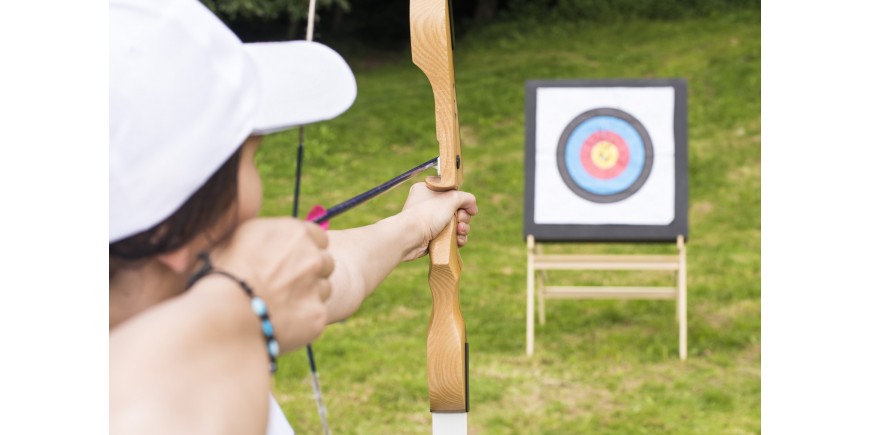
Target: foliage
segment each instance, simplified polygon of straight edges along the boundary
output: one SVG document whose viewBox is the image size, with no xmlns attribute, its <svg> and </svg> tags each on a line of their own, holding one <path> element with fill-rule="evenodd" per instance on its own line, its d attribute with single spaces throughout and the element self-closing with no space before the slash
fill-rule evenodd
<svg viewBox="0 0 870 435">
<path fill-rule="evenodd" d="M 465 1 L 453 0 L 453 9 L 457 35 L 460 36 L 489 22 L 528 20 L 544 23 L 554 20 L 601 21 L 612 22 L 635 18 L 668 19 L 709 16 L 719 13 L 748 9 L 760 11 L 760 0 L 485 0 Z M 331 14 L 318 14 L 318 39 L 333 42 L 355 42 L 370 46 L 395 48 L 407 45 L 408 33 L 407 26 L 408 0 L 316 0 L 318 11 L 331 11 Z M 298 34 L 287 31 L 288 23 L 296 23 L 307 17 L 308 0 L 200 0 L 231 25 L 243 40 L 268 40 L 298 38 Z"/>
<path fill-rule="evenodd" d="M 465 188 L 477 195 L 482 213 L 472 224 L 471 244 L 463 250 L 462 302 L 471 350 L 471 434 L 759 433 L 760 429 L 760 37 L 760 12 L 752 11 L 666 21 L 628 19 L 617 22 L 554 20 L 541 25 L 530 19 L 506 20 L 471 30 L 456 48 L 456 78 L 466 171 Z M 525 244 L 522 237 L 524 141 L 524 82 L 529 79 L 605 78 L 683 77 L 689 90 L 690 238 L 688 245 L 689 360 L 682 364 L 677 357 L 677 332 L 673 303 L 661 301 L 549 301 L 546 325 L 538 329 L 535 356 L 525 358 Z M 425 352 L 426 329 L 431 300 L 426 282 L 427 262 L 421 260 L 398 267 L 352 318 L 329 328 L 314 345 L 332 432 L 346 434 L 423 434 L 429 432 Z M 358 83 L 359 95 L 352 109 L 334 120 L 306 127 L 302 212 L 318 202 L 328 207 L 436 155 L 431 87 L 406 54 L 399 58 L 350 58 Z M 290 214 L 297 136 L 295 131 L 267 136 L 257 158 L 265 189 L 264 215 Z M 274 388 L 279 401 L 298 433 L 318 433 L 320 425 L 311 391 L 304 350 L 280 358 Z M 399 188 L 331 222 L 335 229 L 363 225 L 399 211 L 407 189 Z M 667 247 L 625 244 L 568 246 L 589 251 L 656 252 Z M 593 275 L 589 279 L 620 280 L 620 275 Z"/>
<path fill-rule="evenodd" d="M 663 19 L 675 19 L 693 16 L 707 16 L 716 13 L 747 9 L 760 10 L 760 0 L 509 0 L 503 12 L 507 16 L 559 17 L 565 19 L 600 20 L 616 21 L 634 18 Z"/>
<path fill-rule="evenodd" d="M 299 20 L 307 17 L 309 6 L 309 0 L 200 0 L 210 9 L 219 16 L 232 20 L 243 19 L 274 20 L 285 15 L 289 16 L 291 21 Z M 345 11 L 351 10 L 349 0 L 317 0 L 315 5 L 319 8 L 325 8 L 338 7 Z"/>
</svg>

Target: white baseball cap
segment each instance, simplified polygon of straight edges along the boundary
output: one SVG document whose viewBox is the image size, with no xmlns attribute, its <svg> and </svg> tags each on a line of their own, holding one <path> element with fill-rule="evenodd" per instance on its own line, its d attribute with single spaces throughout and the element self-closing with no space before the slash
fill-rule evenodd
<svg viewBox="0 0 870 435">
<path fill-rule="evenodd" d="M 110 243 L 149 229 L 171 215 L 228 159 L 251 134 L 265 134 L 335 117 L 349 108 L 356 96 L 356 84 L 350 68 L 337 52 L 321 44 L 302 41 L 245 44 L 198 0 L 110 0 Z"/>
</svg>

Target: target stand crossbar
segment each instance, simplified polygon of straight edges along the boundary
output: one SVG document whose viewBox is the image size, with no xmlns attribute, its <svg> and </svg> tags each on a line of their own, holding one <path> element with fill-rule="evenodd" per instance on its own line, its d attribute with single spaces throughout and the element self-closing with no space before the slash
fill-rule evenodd
<svg viewBox="0 0 870 435">
<path fill-rule="evenodd" d="M 677 255 L 619 255 L 545 254 L 541 243 L 536 243 L 534 235 L 527 235 L 527 328 L 526 355 L 531 356 L 534 351 L 535 313 L 535 299 L 537 298 L 538 319 L 541 325 L 545 325 L 545 299 L 672 299 L 676 301 L 676 315 L 679 333 L 679 355 L 681 360 L 687 360 L 687 296 L 686 249 L 684 236 L 680 235 L 676 238 Z M 589 286 L 551 286 L 547 284 L 547 273 L 552 270 L 591 271 L 647 271 L 672 272 L 674 277 L 674 286 L 639 287 Z"/>
</svg>

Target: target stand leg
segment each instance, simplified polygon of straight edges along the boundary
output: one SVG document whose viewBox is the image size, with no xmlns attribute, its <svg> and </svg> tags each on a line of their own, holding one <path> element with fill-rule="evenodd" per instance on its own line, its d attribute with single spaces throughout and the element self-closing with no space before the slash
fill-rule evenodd
<svg viewBox="0 0 870 435">
<path fill-rule="evenodd" d="M 527 238 L 527 310 L 526 355 L 531 356 L 534 351 L 534 326 L 535 291 L 534 242 L 534 237 L 530 234 Z"/>
</svg>

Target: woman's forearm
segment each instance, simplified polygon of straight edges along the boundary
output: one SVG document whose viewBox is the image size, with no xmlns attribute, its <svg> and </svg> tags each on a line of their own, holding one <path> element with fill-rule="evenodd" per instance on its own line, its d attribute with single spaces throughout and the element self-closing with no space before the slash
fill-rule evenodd
<svg viewBox="0 0 870 435">
<path fill-rule="evenodd" d="M 355 312 L 363 301 L 413 249 L 419 248 L 420 230 L 414 227 L 415 223 L 407 215 L 399 214 L 385 219 L 368 226 L 345 230 L 329 231 L 329 250 L 335 260 L 335 269 L 330 278 L 333 293 L 327 303 L 330 323 L 343 320 Z"/>
</svg>

